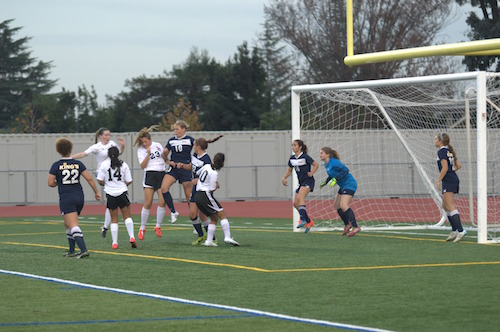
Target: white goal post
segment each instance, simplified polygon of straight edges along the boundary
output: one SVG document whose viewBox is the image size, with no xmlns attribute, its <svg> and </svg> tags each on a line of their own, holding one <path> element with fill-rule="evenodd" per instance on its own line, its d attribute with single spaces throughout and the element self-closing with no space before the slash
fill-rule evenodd
<svg viewBox="0 0 500 332">
<path fill-rule="evenodd" d="M 316 186 L 306 199 L 307 212 L 316 223 L 312 230 L 343 230 L 343 224 L 338 216 L 333 203 L 338 188 L 325 187 L 320 190 L 319 183 L 327 176 L 318 154 L 322 147 L 328 146 L 338 151 L 342 162 L 348 167 L 358 182 L 358 188 L 351 206 L 362 229 L 371 230 L 415 228 L 449 228 L 449 224 L 441 207 L 441 194 L 435 186 L 438 174 L 437 161 L 437 151 L 433 143 L 434 137 L 441 133 L 447 133 L 463 167 L 457 173 L 460 179 L 460 191 L 455 200 L 463 225 L 470 230 L 477 230 L 478 243 L 500 242 L 500 75 L 496 73 L 472 72 L 466 73 L 340 83 L 301 85 L 291 87 L 292 127 L 292 139 L 302 139 L 308 148 L 308 154 L 321 165 L 315 175 Z M 293 225 L 295 231 L 299 220 L 298 212 L 294 210 Z M 292 188 L 296 188 L 298 184 L 294 175 Z"/>
</svg>

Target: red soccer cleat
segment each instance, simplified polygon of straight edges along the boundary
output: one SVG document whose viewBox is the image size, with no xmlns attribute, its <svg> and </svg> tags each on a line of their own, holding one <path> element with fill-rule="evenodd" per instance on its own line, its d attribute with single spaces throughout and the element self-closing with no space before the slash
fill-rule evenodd
<svg viewBox="0 0 500 332">
<path fill-rule="evenodd" d="M 144 237 L 146 230 L 140 229 L 138 235 L 139 240 L 142 240 L 140 241 L 144 240 Z"/>
<path fill-rule="evenodd" d="M 118 249 L 118 245 L 119 244 L 116 243 L 112 244 L 112 249 Z"/>
<path fill-rule="evenodd" d="M 310 221 L 310 222 L 306 224 L 306 227 L 304 233 L 308 233 L 312 226 L 313 227 L 315 223 L 311 218 Z"/>
<path fill-rule="evenodd" d="M 130 243 L 132 248 L 137 248 L 137 246 L 136 242 L 134 238 L 130 238 Z"/>
<path fill-rule="evenodd" d="M 345 225 L 344 229 L 342 233 L 342 236 L 346 235 L 352 227 L 351 223 L 347 223 L 349 224 Z"/>
<path fill-rule="evenodd" d="M 353 236 L 361 231 L 361 228 L 360 227 L 357 227 L 353 228 L 351 232 L 346 236 L 351 237 Z"/>
<path fill-rule="evenodd" d="M 155 227 L 155 230 L 157 237 L 162 237 L 162 232 L 160 227 Z"/>
</svg>

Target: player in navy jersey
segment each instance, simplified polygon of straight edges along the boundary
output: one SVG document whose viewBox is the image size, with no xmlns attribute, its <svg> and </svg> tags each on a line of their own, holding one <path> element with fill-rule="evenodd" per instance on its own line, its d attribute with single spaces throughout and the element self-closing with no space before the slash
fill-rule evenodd
<svg viewBox="0 0 500 332">
<path fill-rule="evenodd" d="M 162 236 L 161 228 L 165 212 L 166 197 L 171 199 L 170 193 L 162 194 L 161 187 L 165 174 L 166 163 L 162 157 L 163 147 L 160 143 L 152 141 L 150 132 L 154 130 L 156 126 L 152 126 L 149 128 L 143 128 L 137 135 L 135 139 L 134 146 L 138 146 L 137 155 L 141 167 L 144 171 L 143 185 L 144 191 L 144 204 L 141 211 L 141 224 L 138 235 L 139 240 L 144 240 L 146 229 L 146 225 L 148 221 L 152 205 L 155 192 L 158 194 L 158 206 L 156 212 L 156 221 L 155 232 L 158 237 Z M 174 218 L 179 214 L 176 212 L 172 212 L 172 222 L 175 222 Z M 173 208 L 173 201 L 171 203 Z"/>
<path fill-rule="evenodd" d="M 199 177 L 197 184 L 197 190 L 195 196 L 196 204 L 201 212 L 210 218 L 210 224 L 208 225 L 207 238 L 203 245 L 210 247 L 216 247 L 218 246 L 213 240 L 214 233 L 216 228 L 217 221 L 219 220 L 224 234 L 224 242 L 235 246 L 239 246 L 238 242 L 231 238 L 230 227 L 229 222 L 221 205 L 214 197 L 213 193 L 218 187 L 218 171 L 224 166 L 225 156 L 223 153 L 218 153 L 214 156 L 212 164 L 207 164 L 196 171 Z"/>
<path fill-rule="evenodd" d="M 308 194 L 314 190 L 315 180 L 313 176 L 319 166 L 317 162 L 312 159 L 307 153 L 308 151 L 307 147 L 302 140 L 297 139 L 292 142 L 292 149 L 293 153 L 289 159 L 288 163 L 288 167 L 282 179 L 283 185 L 287 186 L 287 179 L 292 173 L 292 169 L 296 172 L 299 184 L 294 197 L 294 206 L 300 214 L 300 222 L 297 228 L 300 228 L 306 225 L 305 233 L 307 233 L 314 224 L 314 220 L 310 219 L 306 211 L 305 199 Z"/>
<path fill-rule="evenodd" d="M 194 228 L 194 230 L 198 237 L 191 245 L 197 245 L 206 240 L 206 237 L 203 232 L 202 223 L 206 231 L 208 231 L 208 226 L 210 222 L 210 218 L 201 212 L 198 208 L 195 202 L 196 184 L 198 181 L 198 175 L 195 173 L 205 165 L 209 165 L 212 163 L 211 159 L 207 153 L 208 144 L 212 143 L 224 136 L 220 135 L 212 140 L 207 140 L 204 138 L 197 138 L 194 142 L 193 148 L 194 152 L 193 156 L 191 157 L 191 161 L 193 176 L 193 181 L 192 179 L 193 187 L 189 205 L 190 213 L 190 218 Z"/>
<path fill-rule="evenodd" d="M 108 149 L 108 159 L 104 161 L 98 171 L 97 180 L 104 188 L 107 198 L 106 206 L 110 211 L 112 221 L 110 226 L 112 241 L 112 249 L 118 249 L 118 232 L 119 228 L 118 221 L 118 208 L 120 208 L 129 237 L 132 248 L 137 247 L 134 235 L 134 229 L 133 222 L 130 211 L 130 202 L 128 196 L 128 187 L 132 181 L 130 169 L 126 163 L 119 159 L 119 151 L 117 147 L 112 147 Z"/>
<path fill-rule="evenodd" d="M 72 149 L 72 142 L 65 138 L 59 138 L 56 142 L 56 151 L 63 157 L 58 161 L 52 164 L 49 172 L 48 181 L 48 187 L 58 187 L 60 211 L 63 217 L 67 237 L 69 244 L 69 250 L 63 255 L 67 257 L 84 258 L 90 256 L 86 247 L 81 228 L 79 226 L 78 217 L 84 205 L 84 193 L 80 181 L 81 175 L 89 183 L 95 194 L 95 199 L 100 200 L 101 196 L 93 179 L 83 163 L 70 157 Z M 80 248 L 80 252 L 75 252 L 75 244 Z"/>
<path fill-rule="evenodd" d="M 82 158 L 91 154 L 95 154 L 96 160 L 96 174 L 101 165 L 103 161 L 107 160 L 108 158 L 107 152 L 110 147 L 114 146 L 119 147 L 120 153 L 123 153 L 125 146 L 125 140 L 121 137 L 118 138 L 119 146 L 115 141 L 111 140 L 111 134 L 109 129 L 102 127 L 96 131 L 95 136 L 95 143 L 83 152 L 77 153 L 71 156 L 74 159 L 78 159 Z M 109 209 L 106 209 L 105 213 L 104 224 L 101 230 L 101 235 L 105 237 L 108 229 L 111 222 L 111 218 Z"/>
<path fill-rule="evenodd" d="M 323 147 L 320 151 L 320 158 L 324 163 L 328 176 L 328 178 L 321 183 L 320 188 L 321 188 L 328 184 L 332 187 L 336 184 L 338 184 L 340 188 L 337 194 L 334 205 L 345 226 L 342 235 L 347 235 L 350 237 L 361 231 L 361 229 L 358 225 L 353 211 L 350 207 L 350 204 L 357 189 L 357 183 L 353 176 L 349 172 L 349 170 L 340 160 L 338 152 L 328 147 Z"/>
<path fill-rule="evenodd" d="M 438 190 L 442 190 L 442 206 L 446 213 L 452 229 L 452 231 L 446 240 L 447 241 L 459 242 L 466 235 L 466 230 L 464 230 L 460 220 L 460 215 L 455 206 L 454 194 L 459 192 L 459 179 L 455 171 L 461 168 L 461 164 L 457 158 L 454 150 L 451 144 L 449 135 L 445 133 L 440 133 L 434 137 L 434 144 L 437 149 L 438 147 L 437 158 L 437 164 L 440 172 L 436 183 Z"/>
<path fill-rule="evenodd" d="M 163 193 L 167 193 L 172 185 L 177 181 L 182 184 L 188 206 L 192 191 L 191 152 L 193 148 L 194 138 L 185 134 L 188 126 L 186 122 L 179 119 L 172 127 L 174 131 L 175 135 L 169 139 L 163 151 L 162 155 L 167 165 L 171 166 L 170 170 L 168 171 L 163 180 L 161 187 Z"/>
</svg>

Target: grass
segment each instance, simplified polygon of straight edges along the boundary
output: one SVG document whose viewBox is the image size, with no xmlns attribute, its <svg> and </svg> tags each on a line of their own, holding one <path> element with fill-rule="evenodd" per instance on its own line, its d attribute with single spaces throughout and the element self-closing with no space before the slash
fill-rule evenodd
<svg viewBox="0 0 500 332">
<path fill-rule="evenodd" d="M 234 247 L 222 244 L 218 248 L 192 247 L 195 236 L 185 217 L 173 225 L 164 225 L 162 238 L 156 238 L 151 221 L 144 241 L 138 241 L 138 249 L 130 248 L 124 224 L 120 222 L 119 249 L 112 251 L 110 233 L 104 240 L 100 234 L 100 217 L 81 218 L 81 226 L 92 257 L 82 260 L 61 257 L 68 244 L 60 218 L 0 218 L 0 269 L 142 293 L 127 294 L 0 273 L 2 296 L 0 303 L 0 328 L 4 331 L 67 331 L 69 327 L 74 331 L 134 331 L 146 329 L 180 331 L 200 329 L 207 331 L 237 330 L 242 331 L 318 331 L 350 328 L 349 326 L 321 324 L 313 320 L 399 331 L 489 331 L 497 329 L 500 299 L 500 291 L 497 287 L 500 270 L 500 245 L 477 245 L 473 234 L 468 234 L 462 243 L 445 243 L 445 233 L 437 231 L 424 231 L 400 233 L 361 233 L 352 238 L 342 237 L 339 233 L 325 232 L 296 233 L 291 231 L 290 221 L 279 219 L 230 219 L 232 235 L 242 246 Z M 266 312 L 274 315 L 260 315 L 242 310 L 229 310 L 203 303 L 221 305 Z M 202 303 L 197 305 L 175 301 L 171 298 L 185 299 Z M 224 237 L 219 227 L 216 234 L 220 243 Z M 144 292 L 170 298 L 152 298 Z"/>
</svg>

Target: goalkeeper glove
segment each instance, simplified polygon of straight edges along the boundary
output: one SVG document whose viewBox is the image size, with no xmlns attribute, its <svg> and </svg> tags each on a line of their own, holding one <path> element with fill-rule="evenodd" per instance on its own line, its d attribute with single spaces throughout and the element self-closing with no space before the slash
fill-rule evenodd
<svg viewBox="0 0 500 332">
<path fill-rule="evenodd" d="M 329 184 L 331 188 L 332 187 L 336 184 L 337 180 L 334 178 L 329 180 L 327 179 L 322 181 L 320 185 L 320 189 L 321 188 L 328 184 Z"/>
<path fill-rule="evenodd" d="M 334 187 L 337 182 L 336 178 L 334 178 L 330 180 L 329 183 L 330 187 Z"/>
</svg>

